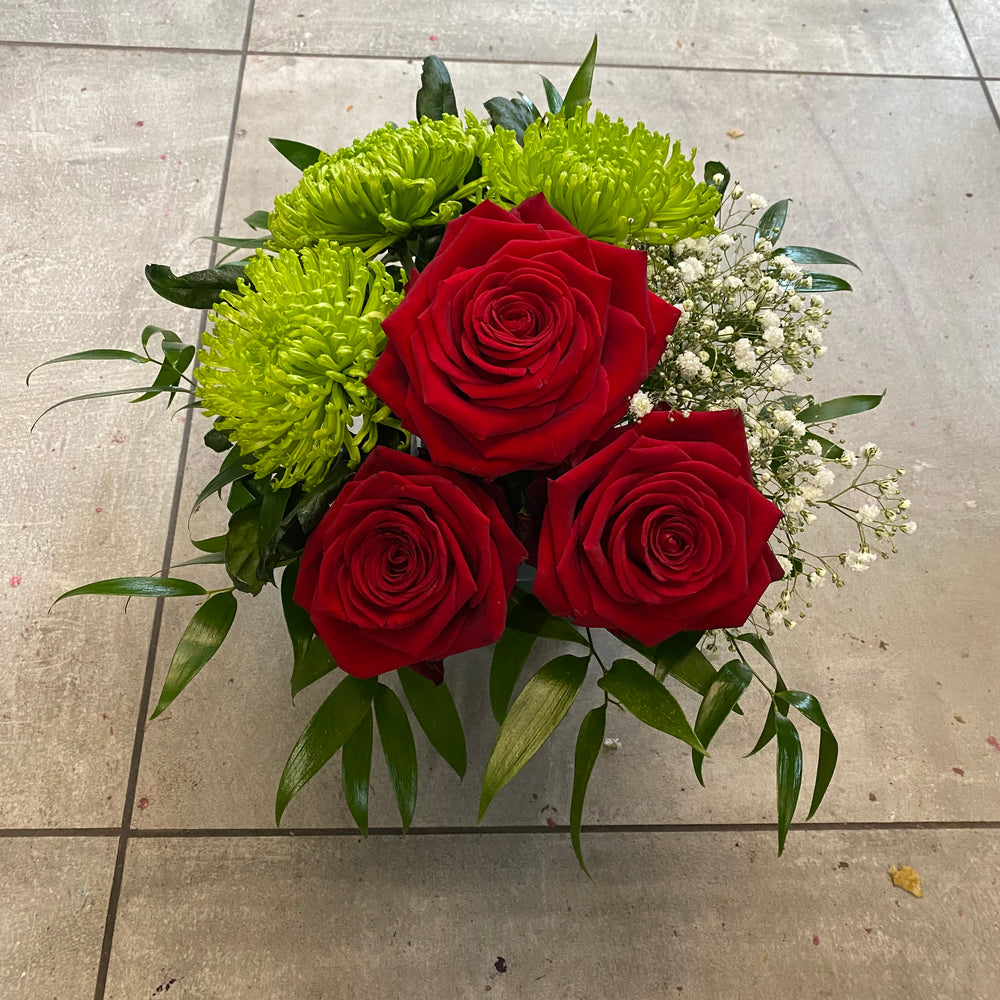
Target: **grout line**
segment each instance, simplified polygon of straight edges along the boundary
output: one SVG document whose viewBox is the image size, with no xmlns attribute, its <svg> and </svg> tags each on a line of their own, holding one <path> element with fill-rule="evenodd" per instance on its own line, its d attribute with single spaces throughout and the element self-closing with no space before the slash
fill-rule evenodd
<svg viewBox="0 0 1000 1000">
<path fill-rule="evenodd" d="M 981 86 L 996 125 L 1000 130 L 1000 115 L 980 66 L 972 45 L 958 11 L 953 0 L 949 0 L 949 4 L 966 46 L 976 72 L 976 78 Z"/>
<path fill-rule="evenodd" d="M 182 839 L 272 839 L 361 837 L 355 827 L 301 828 L 133 828 L 128 831 L 128 839 L 159 840 Z M 792 824 L 791 830 L 796 833 L 823 832 L 1000 830 L 1000 820 L 945 820 L 941 821 L 877 821 L 806 823 Z M 776 832 L 776 823 L 668 823 L 664 824 L 583 824 L 582 831 L 588 834 L 632 834 Z M 568 826 L 549 827 L 532 824 L 503 826 L 449 826 L 411 827 L 406 835 L 397 827 L 371 827 L 369 837 L 420 837 L 476 835 L 555 835 L 568 833 Z M 0 829 L 0 839 L 97 838 L 122 837 L 121 828 L 80 828 Z"/>
<path fill-rule="evenodd" d="M 132 754 L 120 829 L 118 833 L 118 844 L 95 986 L 94 1000 L 104 1000 L 118 909 L 122 886 L 145 729 L 164 607 L 163 598 L 157 600 L 149 644 L 134 738 Z M 255 0 L 249 0 L 242 48 L 235 86 L 227 145 L 222 170 L 213 235 L 219 235 L 235 137 Z M 168 575 L 177 525 L 193 416 L 193 411 L 185 421 L 178 461 L 167 532 L 164 543 L 161 574 Z M 215 263 L 218 244 L 213 243 L 209 258 L 209 268 Z M 205 327 L 207 311 L 201 313 L 201 330 Z"/>
<path fill-rule="evenodd" d="M 0 39 L 0 47 L 25 47 L 82 50 L 165 53 L 195 55 L 239 55 L 245 57 L 270 57 L 367 61 L 410 62 L 421 60 L 421 55 L 365 53 L 311 52 L 297 51 L 183 47 L 97 43 L 21 41 Z M 649 70 L 779 76 L 942 81 L 974 81 L 982 83 L 984 79 L 976 64 L 977 74 L 946 74 L 890 73 L 714 66 L 689 66 L 674 64 L 601 62 L 599 66 L 603 70 Z M 504 59 L 449 55 L 446 61 L 451 64 L 514 66 L 530 66 L 541 65 L 574 69 L 577 63 L 537 59 Z M 958 22 L 964 38 L 966 33 Z"/>
</svg>

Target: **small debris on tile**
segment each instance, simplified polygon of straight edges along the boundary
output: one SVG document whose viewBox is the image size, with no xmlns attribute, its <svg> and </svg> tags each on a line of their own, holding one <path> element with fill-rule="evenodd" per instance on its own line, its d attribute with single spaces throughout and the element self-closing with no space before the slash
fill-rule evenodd
<svg viewBox="0 0 1000 1000">
<path fill-rule="evenodd" d="M 144 797 L 140 798 L 138 802 L 138 810 L 142 811 L 149 807 L 149 801 L 148 797 Z"/>
<path fill-rule="evenodd" d="M 987 738 L 987 743 L 995 750 L 1000 751 L 1000 743 L 995 736 L 991 736 Z"/>
<path fill-rule="evenodd" d="M 952 771 L 959 776 L 964 777 L 965 772 L 963 768 L 957 767 L 952 767 Z"/>
<path fill-rule="evenodd" d="M 613 752 L 621 748 L 621 740 L 616 737 L 608 737 L 603 740 L 602 747 L 604 750 Z"/>
<path fill-rule="evenodd" d="M 909 892 L 918 898 L 922 898 L 923 894 L 921 890 L 920 877 L 916 870 L 909 866 L 898 866 L 893 865 L 887 870 L 892 880 L 893 884 Z"/>
<path fill-rule="evenodd" d="M 22 582 L 22 576 L 14 574 L 9 579 L 9 585 L 13 588 L 20 586 Z"/>
<path fill-rule="evenodd" d="M 139 120 L 134 123 L 135 127 L 143 127 L 144 125 L 144 121 L 140 120 Z"/>
<path fill-rule="evenodd" d="M 956 722 L 963 724 L 965 724 L 965 721 L 963 717 L 958 715 L 954 715 L 953 717 Z"/>
<path fill-rule="evenodd" d="M 812 942 L 814 946 L 818 946 L 820 943 L 820 939 L 818 935 L 814 934 L 812 937 Z"/>
<path fill-rule="evenodd" d="M 546 823 L 548 827 L 554 829 L 558 828 L 557 822 L 550 816 L 546 818 Z"/>
<path fill-rule="evenodd" d="M 495 969 L 499 973 L 506 973 L 507 969 L 507 964 L 505 958 L 501 956 L 498 956 L 494 964 Z"/>
<path fill-rule="evenodd" d="M 737 139 L 743 136 L 745 133 L 744 131 L 736 128 L 731 129 L 727 130 L 726 134 L 733 139 Z"/>
<path fill-rule="evenodd" d="M 868 797 L 870 802 L 876 802 L 877 798 L 874 792 L 869 792 L 869 793 Z"/>
</svg>

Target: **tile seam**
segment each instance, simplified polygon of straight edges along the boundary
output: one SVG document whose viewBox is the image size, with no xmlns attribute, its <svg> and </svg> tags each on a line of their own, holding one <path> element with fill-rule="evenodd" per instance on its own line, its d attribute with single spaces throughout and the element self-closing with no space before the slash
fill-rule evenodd
<svg viewBox="0 0 1000 1000">
<path fill-rule="evenodd" d="M 189 55 L 235 55 L 244 56 L 370 61 L 413 61 L 422 59 L 422 55 L 363 53 L 312 52 L 259 49 L 245 51 L 238 49 L 159 46 L 77 42 L 46 42 L 30 40 L 0 39 L 0 47 L 20 47 L 127 52 L 167 53 Z M 688 66 L 673 64 L 635 63 L 609 63 L 599 64 L 604 70 L 656 70 L 680 72 L 812 77 L 981 82 L 1000 78 L 957 73 L 926 74 L 914 73 L 848 71 L 719 66 Z M 514 60 L 447 55 L 448 63 L 515 66 L 545 65 L 575 69 L 575 63 L 548 59 Z"/>
<path fill-rule="evenodd" d="M 133 828 L 128 831 L 128 840 L 211 839 L 272 839 L 361 837 L 355 827 L 314 827 L 279 829 L 265 828 L 210 828 Z M 1000 830 L 1000 820 L 947 820 L 915 821 L 877 821 L 800 823 L 792 824 L 791 831 L 800 835 L 815 832 L 855 832 Z M 583 832 L 588 834 L 776 832 L 776 823 L 737 823 L 583 824 Z M 568 833 L 568 826 L 549 827 L 523 824 L 518 825 L 486 827 L 466 826 L 412 827 L 406 835 L 397 827 L 375 827 L 370 830 L 369 838 L 501 835 L 556 835 Z M 20 828 L 0 829 L 0 839 L 104 839 L 121 837 L 122 831 L 117 827 L 102 828 Z"/>
<path fill-rule="evenodd" d="M 165 602 L 162 598 L 157 600 L 149 642 L 138 711 L 127 785 L 104 930 L 98 964 L 93 1000 L 104 1000 L 123 880 L 142 751 L 143 740 Z M 239 64 L 234 89 L 230 123 L 220 182 L 213 233 L 219 235 L 232 156 L 254 9 L 255 0 L 249 0 Z M 178 457 L 173 494 L 161 565 L 161 575 L 168 575 L 177 527 L 187 454 L 191 435 L 192 415 L 185 421 Z M 209 268 L 215 264 L 218 244 L 213 243 L 209 256 Z M 202 311 L 200 322 L 203 329 L 208 312 Z"/>
</svg>

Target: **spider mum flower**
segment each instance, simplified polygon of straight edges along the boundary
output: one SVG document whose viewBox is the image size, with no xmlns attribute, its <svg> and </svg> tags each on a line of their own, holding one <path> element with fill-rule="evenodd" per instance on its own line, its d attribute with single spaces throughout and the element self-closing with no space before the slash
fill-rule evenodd
<svg viewBox="0 0 1000 1000">
<path fill-rule="evenodd" d="M 299 249 L 325 239 L 367 250 L 372 256 L 417 227 L 446 223 L 461 214 L 460 198 L 482 187 L 482 182 L 473 184 L 469 191 L 462 190 L 463 182 L 489 135 L 470 112 L 465 122 L 451 115 L 439 120 L 422 119 L 402 129 L 388 124 L 333 154 L 323 154 L 317 162 L 306 169 L 294 190 L 277 198 L 269 220 L 273 247 Z"/>
<path fill-rule="evenodd" d="M 198 392 L 207 415 L 222 417 L 219 425 L 246 454 L 255 456 L 253 468 L 258 479 L 281 470 L 280 488 L 300 482 L 308 489 L 318 485 L 343 447 L 354 465 L 377 444 L 377 423 L 399 427 L 385 405 L 364 384 L 386 341 L 381 322 L 402 298 L 382 264 L 367 261 L 361 251 L 321 242 L 298 253 L 285 249 L 276 258 L 260 252 L 245 268 L 249 284 L 241 281 L 239 294 L 224 292 L 212 315 L 214 330 L 206 334 L 198 371 Z"/>
<path fill-rule="evenodd" d="M 587 236 L 604 242 L 625 243 L 630 236 L 652 244 L 668 242 L 715 231 L 711 221 L 719 206 L 719 195 L 715 187 L 693 181 L 693 161 L 681 155 L 680 144 L 649 130 L 641 123 L 631 130 L 620 120 L 614 122 L 606 115 L 597 112 L 593 122 L 587 121 L 587 108 L 581 106 L 571 118 L 553 117 L 536 121 L 525 130 L 523 148 L 512 131 L 497 129 L 482 154 L 483 170 L 490 184 L 489 197 L 510 207 L 541 191 L 550 205 Z"/>
</svg>

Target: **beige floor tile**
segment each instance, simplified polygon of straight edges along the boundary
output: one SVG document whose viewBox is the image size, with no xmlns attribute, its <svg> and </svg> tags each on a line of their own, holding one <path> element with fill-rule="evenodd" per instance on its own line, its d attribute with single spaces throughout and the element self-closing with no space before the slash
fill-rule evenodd
<svg viewBox="0 0 1000 1000">
<path fill-rule="evenodd" d="M 33 420 L 50 404 L 79 393 L 148 384 L 147 367 L 107 363 L 52 366 L 24 385 L 28 370 L 48 358 L 95 347 L 138 348 L 141 328 L 151 322 L 190 336 L 197 332 L 195 315 L 160 301 L 146 285 L 141 267 L 148 261 L 169 261 L 183 272 L 207 262 L 207 244 L 191 241 L 213 227 L 232 110 L 224 99 L 192 109 L 187 100 L 192 91 L 234 95 L 237 58 L 14 48 L 6 48 L 0 79 L 6 98 L 0 111 L 4 230 L 0 238 L 0 296 L 4 302 L 0 397 L 3 401 L 0 548 L 0 747 L 0 826 L 93 826 L 119 823 L 153 606 L 135 601 L 127 618 L 120 600 L 82 597 L 48 610 L 59 593 L 98 578 L 159 572 L 184 424 L 154 401 L 136 408 L 117 398 L 69 405 L 48 415 L 29 433 Z"/>
<path fill-rule="evenodd" d="M 117 838 L 102 838 L 26 838 L 0 839 L 0 899 L 4 900 L 0 916 L 0 994 L 11 1000 L 92 1000 L 102 940 L 117 843 Z"/>
<path fill-rule="evenodd" d="M 723 0 L 663 4 L 648 0 L 623 4 L 602 0 L 563 6 L 521 1 L 508 6 L 501 15 L 489 0 L 403 3 L 385 2 L 362 7 L 328 5 L 296 6 L 273 0 L 257 0 L 250 48 L 294 53 L 418 57 L 432 53 L 448 58 L 579 63 L 597 32 L 605 64 L 885 73 L 963 75 L 973 69 L 949 4 L 943 0 L 917 5 L 898 0 L 870 3 L 865 0 L 809 0 L 791 7 L 776 0 L 740 6 Z"/>
<path fill-rule="evenodd" d="M 214 49 L 240 49 L 245 34 L 248 0 L 204 0 L 198 3 L 176 0 L 153 4 L 130 0 L 112 3 L 99 0 L 80 0 L 69 4 L 51 0 L 0 0 L 0 41 L 14 41 Z"/>
<path fill-rule="evenodd" d="M 814 390 L 823 396 L 890 387 L 884 407 L 860 419 L 856 443 L 877 439 L 894 462 L 907 466 L 919 530 L 894 562 L 852 578 L 844 591 L 821 591 L 809 621 L 774 644 L 787 680 L 818 695 L 842 740 L 842 762 L 820 819 L 862 821 L 1000 818 L 1000 757 L 991 742 L 1000 736 L 991 658 L 997 642 L 995 573 L 970 573 L 968 567 L 996 565 L 996 469 L 979 461 L 997 439 L 996 360 L 988 342 L 996 277 L 983 264 L 996 244 L 997 212 L 987 198 L 998 139 L 978 83 L 809 79 L 616 70 L 599 73 L 594 95 L 600 107 L 641 117 L 699 146 L 702 156 L 726 159 L 751 190 L 794 198 L 788 239 L 845 252 L 865 267 L 853 296 L 829 297 L 837 313 Z M 272 823 L 274 787 L 290 747 L 328 688 L 321 684 L 289 709 L 289 657 L 276 595 L 269 591 L 237 625 L 223 650 L 169 712 L 147 731 L 138 795 L 149 802 L 134 817 L 142 827 L 268 826 Z M 254 57 L 250 60 L 225 215 L 227 231 L 294 181 L 294 172 L 265 143 L 271 133 L 334 147 L 390 118 L 404 117 L 419 67 L 395 63 Z M 693 782 L 689 760 L 680 745 L 619 717 L 612 725 L 623 748 L 602 758 L 592 784 L 587 820 L 607 823 L 773 821 L 773 773 L 770 759 L 739 760 L 756 736 L 755 723 L 731 723 L 718 738 L 705 792 Z M 441 763 L 424 759 L 416 824 L 450 825 L 473 822 L 480 776 L 494 732 L 485 701 L 487 658 L 478 654 L 453 667 L 453 683 L 470 735 L 470 776 L 462 786 Z M 566 727 L 498 799 L 487 819 L 493 824 L 565 822 L 574 732 Z M 334 765 L 292 804 L 285 820 L 292 825 L 348 824 Z M 534 68 L 458 65 L 453 76 L 461 95 L 473 99 L 522 87 Z M 214 455 L 193 449 L 184 488 L 188 506 L 213 471 Z M 165 622 L 157 684 L 191 608 L 170 607 Z M 394 822 L 383 775 L 376 779 L 373 823 Z M 209 535 L 219 526 L 207 505 L 193 520 L 198 534 Z M 703 102 L 706 82 L 726 116 L 706 115 Z M 747 132 L 738 142 L 724 135 L 735 124 Z M 951 143 L 956 121 L 962 121 L 962 144 Z M 315 107 L 332 109 L 320 122 Z"/>
<path fill-rule="evenodd" d="M 172 979 L 184 997 L 322 1000 L 423 995 L 447 1000 L 485 995 L 515 998 L 665 998 L 756 1000 L 776 989 L 795 997 L 906 1000 L 917 998 L 992 999 L 1000 911 L 996 889 L 997 842 L 994 831 L 812 833 L 777 860 L 769 837 L 745 833 L 599 834 L 585 841 L 593 882 L 580 873 L 565 838 L 547 835 L 443 836 L 359 840 L 355 838 L 136 841 L 130 848 L 109 976 L 107 1000 L 126 1000 L 152 994 L 159 983 Z M 911 864 L 922 876 L 924 896 L 918 899 L 893 886 L 886 871 L 893 864 Z"/>
</svg>

